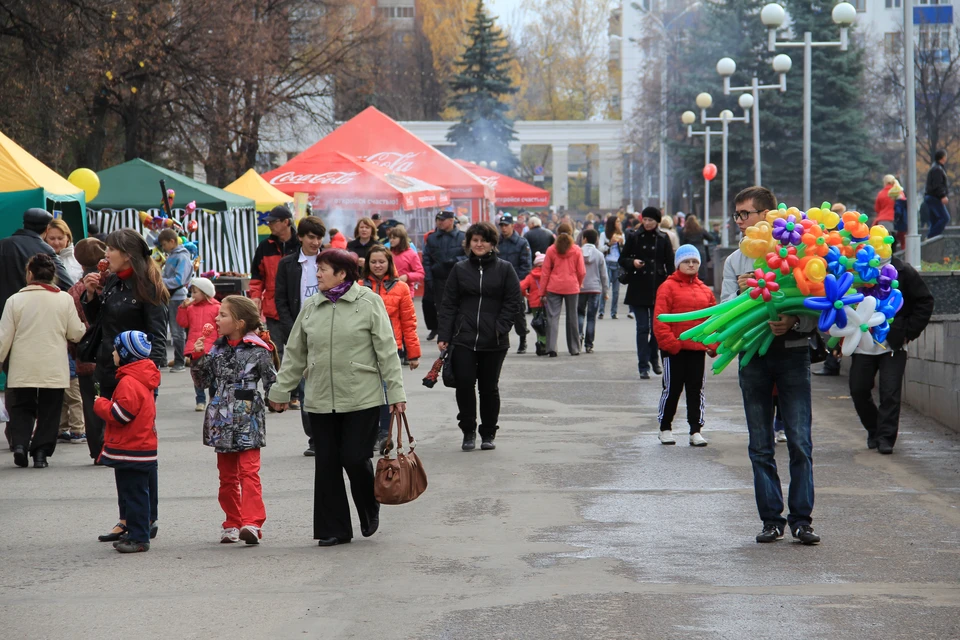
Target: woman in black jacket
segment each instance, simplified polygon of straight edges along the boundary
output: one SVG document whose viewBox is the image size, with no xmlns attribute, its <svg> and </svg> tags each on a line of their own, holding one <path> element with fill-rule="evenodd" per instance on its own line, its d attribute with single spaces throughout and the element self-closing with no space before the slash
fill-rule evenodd
<svg viewBox="0 0 960 640">
<path fill-rule="evenodd" d="M 481 222 L 473 225 L 466 231 L 465 240 L 468 259 L 457 263 L 450 272 L 438 311 L 439 318 L 438 345 L 441 351 L 452 346 L 451 361 L 455 378 L 459 425 L 464 434 L 462 450 L 474 450 L 477 431 L 477 399 L 474 387 L 479 387 L 481 450 L 493 450 L 500 408 L 499 381 L 501 367 L 509 346 L 509 333 L 522 307 L 522 297 L 516 272 L 509 263 L 498 258 L 496 247 L 500 235 L 490 222 Z"/>
<path fill-rule="evenodd" d="M 166 362 L 166 337 L 169 293 L 163 284 L 159 268 L 150 256 L 150 250 L 145 240 L 133 229 L 121 229 L 108 235 L 106 241 L 106 258 L 109 262 L 109 274 L 101 287 L 101 273 L 88 273 L 83 280 L 87 293 L 82 299 L 83 308 L 90 327 L 101 326 L 102 336 L 97 352 L 94 379 L 100 386 L 99 393 L 100 397 L 111 398 L 118 384 L 113 356 L 115 337 L 124 331 L 137 330 L 150 336 L 152 343 L 150 359 L 161 369 Z M 97 419 L 94 424 L 86 426 L 88 442 L 92 438 L 96 440 L 96 446 L 90 445 L 91 452 L 96 451 L 98 457 L 103 445 L 103 420 Z M 151 539 L 156 535 L 157 503 L 157 473 L 155 467 L 150 480 L 151 510 Z M 99 537 L 100 541 L 116 541 L 126 532 L 124 506 L 120 503 L 120 521 L 110 533 Z M 100 464 L 96 457 L 93 464 Z"/>
</svg>

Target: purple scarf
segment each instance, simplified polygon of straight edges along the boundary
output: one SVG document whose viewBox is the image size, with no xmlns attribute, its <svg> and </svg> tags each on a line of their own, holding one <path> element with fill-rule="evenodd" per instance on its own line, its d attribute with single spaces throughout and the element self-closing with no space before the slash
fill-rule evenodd
<svg viewBox="0 0 960 640">
<path fill-rule="evenodd" d="M 327 299 L 333 303 L 335 303 L 352 287 L 353 283 L 352 281 L 345 281 L 327 290 L 321 292 Z"/>
</svg>

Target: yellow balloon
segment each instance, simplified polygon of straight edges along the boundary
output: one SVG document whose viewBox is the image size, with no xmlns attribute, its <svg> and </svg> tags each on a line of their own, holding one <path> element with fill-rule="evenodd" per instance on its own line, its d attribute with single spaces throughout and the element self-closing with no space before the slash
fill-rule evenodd
<svg viewBox="0 0 960 640">
<path fill-rule="evenodd" d="M 83 190 L 85 194 L 86 202 L 91 202 L 98 195 L 100 187 L 100 180 L 96 173 L 89 169 L 83 168 L 78 168 L 69 175 L 68 181 L 75 186 Z"/>
</svg>

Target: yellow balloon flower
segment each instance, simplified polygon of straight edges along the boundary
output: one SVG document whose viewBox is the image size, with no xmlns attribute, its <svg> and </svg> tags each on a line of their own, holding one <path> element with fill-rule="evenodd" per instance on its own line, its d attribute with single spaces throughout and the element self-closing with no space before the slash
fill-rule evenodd
<svg viewBox="0 0 960 640">
<path fill-rule="evenodd" d="M 887 229 L 880 225 L 874 225 L 870 230 L 870 234 L 868 238 L 867 243 L 874 248 L 878 256 L 882 259 L 889 259 L 892 254 L 892 246 L 895 240 L 889 233 Z"/>
<path fill-rule="evenodd" d="M 740 242 L 740 250 L 746 256 L 753 259 L 763 258 L 768 253 L 775 251 L 777 247 L 777 243 L 772 236 L 772 225 L 766 221 L 760 221 L 755 225 L 747 228 L 744 237 Z"/>
</svg>

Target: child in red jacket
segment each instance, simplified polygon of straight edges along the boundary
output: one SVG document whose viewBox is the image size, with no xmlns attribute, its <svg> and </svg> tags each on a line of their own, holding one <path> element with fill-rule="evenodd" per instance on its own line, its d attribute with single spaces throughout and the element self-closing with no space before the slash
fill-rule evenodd
<svg viewBox="0 0 960 640">
<path fill-rule="evenodd" d="M 703 447 L 708 444 L 700 432 L 704 424 L 704 409 L 705 353 L 711 351 L 711 355 L 715 355 L 708 346 L 697 342 L 678 339 L 682 333 L 704 321 L 701 319 L 687 322 L 665 323 L 659 320 L 660 314 L 684 313 L 702 309 L 716 304 L 714 293 L 697 277 L 701 256 L 695 246 L 687 244 L 679 247 L 675 255 L 676 271 L 658 288 L 654 316 L 654 331 L 663 359 L 663 391 L 659 405 L 660 442 L 665 445 L 676 444 L 672 431 L 672 421 L 675 415 L 681 393 L 686 389 L 687 417 L 690 429 L 689 442 L 691 446 Z"/>
<path fill-rule="evenodd" d="M 535 346 L 537 356 L 547 356 L 546 343 L 546 315 L 544 310 L 540 288 L 540 281 L 542 274 L 542 266 L 545 258 L 544 254 L 537 252 L 533 261 L 533 269 L 520 283 L 521 292 L 528 302 L 529 306 L 533 313 L 533 318 L 530 323 L 537 336 Z"/>
<path fill-rule="evenodd" d="M 191 280 L 190 292 L 191 296 L 180 305 L 177 312 L 176 322 L 187 330 L 186 345 L 193 345 L 199 338 L 203 337 L 204 343 L 203 355 L 207 353 L 219 336 L 216 321 L 220 308 L 220 302 L 215 299 L 216 292 L 214 284 L 208 278 L 196 277 Z M 206 409 L 206 397 L 204 389 L 195 386 L 196 404 L 195 410 L 200 413 Z M 211 328 L 207 334 L 203 334 L 203 327 L 209 325 Z M 214 390 L 210 389 L 210 398 L 213 398 Z"/>
<path fill-rule="evenodd" d="M 97 396 L 93 410 L 105 422 L 104 445 L 100 458 L 102 464 L 114 467 L 119 501 L 124 506 L 127 535 L 113 544 L 120 553 L 132 553 L 150 551 L 150 475 L 157 465 L 157 453 L 156 410 L 154 392 L 160 383 L 160 372 L 155 363 L 149 359 L 152 346 L 147 334 L 137 331 L 125 331 L 114 338 L 114 361 L 117 366 L 118 384 L 110 399 Z"/>
</svg>

